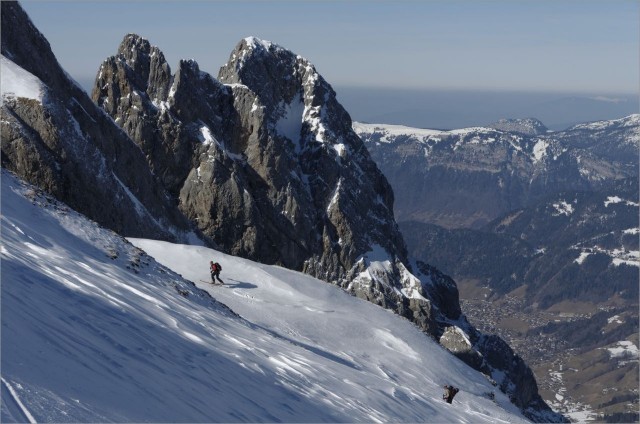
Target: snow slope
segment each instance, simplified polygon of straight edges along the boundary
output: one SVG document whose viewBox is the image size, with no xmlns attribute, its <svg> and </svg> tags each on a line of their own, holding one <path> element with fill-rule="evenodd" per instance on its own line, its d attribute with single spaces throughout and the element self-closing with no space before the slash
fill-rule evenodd
<svg viewBox="0 0 640 424">
<path fill-rule="evenodd" d="M 104 229 L 2 171 L 1 263 L 2 269 L 1 422 L 277 422 L 526 422 L 514 406 L 482 376 L 418 331 L 414 325 L 396 315 L 303 274 L 224 255 L 210 249 L 145 240 L 132 240 L 159 260 L 160 264 L 113 232 Z M 208 261 L 214 259 L 222 264 L 227 287 L 213 286 L 198 280 L 208 280 Z M 452 384 L 462 389 L 451 406 L 441 400 L 443 384 Z M 488 399 L 487 392 L 495 392 L 495 402 Z M 238 315 L 212 297 L 230 306 Z"/>
<path fill-rule="evenodd" d="M 44 90 L 43 84 L 38 78 L 26 71 L 9 59 L 0 54 L 0 87 L 1 99 L 8 97 L 22 97 L 36 100 L 41 103 Z"/>
</svg>

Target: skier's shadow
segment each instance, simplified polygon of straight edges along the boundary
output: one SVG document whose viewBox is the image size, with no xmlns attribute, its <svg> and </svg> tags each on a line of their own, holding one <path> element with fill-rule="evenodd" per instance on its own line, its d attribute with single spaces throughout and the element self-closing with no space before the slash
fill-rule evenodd
<svg viewBox="0 0 640 424">
<path fill-rule="evenodd" d="M 257 288 L 257 285 L 251 283 L 245 282 L 240 281 L 232 279 L 228 279 L 228 281 L 236 283 L 234 284 L 225 282 L 225 285 L 232 288 L 249 289 L 253 289 Z"/>
</svg>

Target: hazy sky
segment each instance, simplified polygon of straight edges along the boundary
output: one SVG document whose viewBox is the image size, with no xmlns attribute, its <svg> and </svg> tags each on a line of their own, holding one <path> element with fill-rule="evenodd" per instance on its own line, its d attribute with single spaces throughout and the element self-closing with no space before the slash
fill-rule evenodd
<svg viewBox="0 0 640 424">
<path fill-rule="evenodd" d="M 173 71 L 179 59 L 195 59 L 203 70 L 215 76 L 237 43 L 244 37 L 252 35 L 274 42 L 310 60 L 333 86 L 360 86 L 455 89 L 567 91 L 597 93 L 637 93 L 639 89 L 639 2 L 634 0 L 543 0 L 349 1 L 147 1 L 21 1 L 22 5 L 36 25 L 49 41 L 62 66 L 81 84 L 94 79 L 100 62 L 115 53 L 125 34 L 132 32 L 144 37 L 163 51 Z"/>
</svg>

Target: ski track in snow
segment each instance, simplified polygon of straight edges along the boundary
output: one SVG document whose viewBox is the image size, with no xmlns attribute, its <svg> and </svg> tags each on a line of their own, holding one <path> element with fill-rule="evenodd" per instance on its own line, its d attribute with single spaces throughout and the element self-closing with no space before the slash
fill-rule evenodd
<svg viewBox="0 0 640 424">
<path fill-rule="evenodd" d="M 3 413 L 2 418 L 3 423 L 8 421 L 5 419 L 5 410 L 7 411 L 7 415 L 17 422 L 23 422 L 36 423 L 36 421 L 28 410 L 21 401 L 15 390 L 13 388 L 4 378 L 1 379 L 2 387 L 2 411 Z"/>
<path fill-rule="evenodd" d="M 2 171 L 2 259 L 2 422 L 278 422 L 526 422 L 515 406 L 483 377 L 433 342 L 407 320 L 306 275 L 277 267 L 250 262 L 202 247 L 136 239 L 130 240 L 157 260 L 145 254 L 111 231 L 105 230 L 66 207 L 50 201 Z M 211 259 L 222 263 L 225 286 L 208 285 L 208 264 Z M 462 389 L 451 406 L 441 400 L 442 385 L 450 383 Z M 484 393 L 495 391 L 496 402 L 489 400 Z"/>
</svg>

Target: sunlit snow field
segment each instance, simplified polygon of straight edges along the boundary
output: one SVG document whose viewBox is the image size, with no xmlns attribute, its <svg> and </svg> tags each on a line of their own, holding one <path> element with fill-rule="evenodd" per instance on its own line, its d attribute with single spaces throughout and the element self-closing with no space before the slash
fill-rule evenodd
<svg viewBox="0 0 640 424">
<path fill-rule="evenodd" d="M 137 239 L 131 241 L 149 254 L 144 254 L 124 239 L 27 187 L 6 172 L 2 172 L 2 358 L 2 422 L 145 422 L 470 422 L 525 422 L 515 407 L 481 375 L 468 367 L 420 332 L 413 324 L 383 309 L 349 295 L 338 288 L 299 273 L 222 254 L 208 248 Z M 226 286 L 209 285 L 208 261 L 220 261 Z M 441 401 L 442 385 L 451 384 L 462 389 L 451 406 Z M 495 392 L 495 403 L 488 398 L 488 392 Z"/>
</svg>

